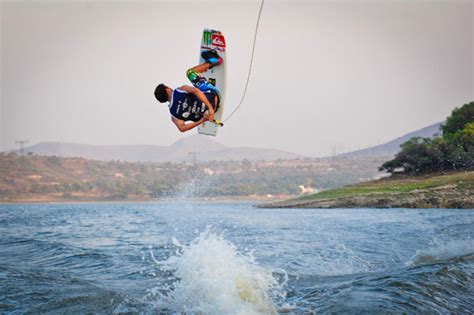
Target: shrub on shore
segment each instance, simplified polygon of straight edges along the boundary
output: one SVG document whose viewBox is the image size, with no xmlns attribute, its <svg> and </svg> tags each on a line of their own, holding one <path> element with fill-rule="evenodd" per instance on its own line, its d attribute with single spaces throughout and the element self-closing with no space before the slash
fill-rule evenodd
<svg viewBox="0 0 474 315">
<path fill-rule="evenodd" d="M 469 169 L 474 167 L 474 102 L 470 102 L 459 108 L 454 109 L 442 127 L 442 136 L 434 139 L 416 137 L 409 140 L 402 144 L 400 152 L 391 160 L 384 163 L 378 170 L 393 173 L 421 174 L 447 170 Z"/>
</svg>

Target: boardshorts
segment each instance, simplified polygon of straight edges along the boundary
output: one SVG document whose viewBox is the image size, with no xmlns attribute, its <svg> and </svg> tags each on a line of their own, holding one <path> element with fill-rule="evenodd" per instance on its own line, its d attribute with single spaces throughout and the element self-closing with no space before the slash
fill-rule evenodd
<svg viewBox="0 0 474 315">
<path fill-rule="evenodd" d="M 209 91 L 209 90 L 217 96 L 217 103 L 216 108 L 215 107 L 216 112 L 219 107 L 220 99 L 220 93 L 218 89 L 204 77 L 201 73 L 196 71 L 193 69 L 189 69 L 186 71 L 186 75 L 192 84 L 194 86 L 200 90 L 200 91 L 205 92 Z"/>
</svg>

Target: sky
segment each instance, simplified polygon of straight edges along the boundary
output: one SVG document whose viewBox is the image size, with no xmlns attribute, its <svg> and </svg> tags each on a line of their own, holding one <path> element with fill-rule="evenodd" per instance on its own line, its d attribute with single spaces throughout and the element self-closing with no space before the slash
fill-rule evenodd
<svg viewBox="0 0 474 315">
<path fill-rule="evenodd" d="M 342 0 L 286 1 L 266 0 L 262 11 L 250 82 L 244 103 L 214 139 L 224 145 L 274 148 L 313 157 L 331 155 L 384 143 L 404 134 L 444 120 L 454 108 L 474 100 L 474 2 L 470 0 L 429 1 L 425 0 L 374 1 Z M 46 141 L 56 141 L 103 145 L 136 144 L 169 145 L 187 135 L 179 132 L 171 122 L 167 107 L 154 99 L 153 90 L 161 82 L 173 87 L 188 84 L 184 71 L 197 63 L 202 29 L 206 27 L 222 30 L 227 39 L 227 85 L 224 114 L 231 112 L 239 102 L 245 86 L 260 1 L 36 1 L 1 1 L 0 151 L 17 148 L 16 140 L 29 140 L 29 145 Z"/>
</svg>

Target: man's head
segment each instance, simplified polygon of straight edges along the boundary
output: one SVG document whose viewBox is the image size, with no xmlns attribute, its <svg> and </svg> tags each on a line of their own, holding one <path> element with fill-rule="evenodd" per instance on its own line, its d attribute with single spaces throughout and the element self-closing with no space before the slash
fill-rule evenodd
<svg viewBox="0 0 474 315">
<path fill-rule="evenodd" d="M 172 89 L 163 84 L 159 84 L 156 88 L 154 93 L 155 97 L 159 102 L 163 103 L 169 101 L 171 94 Z"/>
</svg>

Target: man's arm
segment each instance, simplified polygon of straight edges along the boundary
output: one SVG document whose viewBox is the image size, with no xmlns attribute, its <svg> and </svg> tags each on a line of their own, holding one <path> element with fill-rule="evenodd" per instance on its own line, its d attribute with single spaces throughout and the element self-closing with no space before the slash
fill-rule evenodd
<svg viewBox="0 0 474 315">
<path fill-rule="evenodd" d="M 190 130 L 198 126 L 209 119 L 206 118 L 205 117 L 198 121 L 187 124 L 182 120 L 178 119 L 174 117 L 171 117 L 171 118 L 173 122 L 179 130 L 181 132 L 185 132 Z"/>
<path fill-rule="evenodd" d="M 209 119 L 210 121 L 214 121 L 214 113 L 215 115 L 214 109 L 209 101 L 203 92 L 202 92 L 197 88 L 193 86 L 184 85 L 179 88 L 179 89 L 189 93 L 193 94 L 208 107 L 209 113 Z"/>
</svg>

